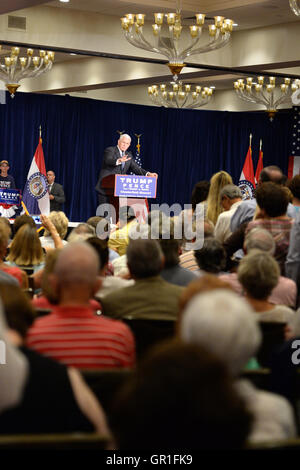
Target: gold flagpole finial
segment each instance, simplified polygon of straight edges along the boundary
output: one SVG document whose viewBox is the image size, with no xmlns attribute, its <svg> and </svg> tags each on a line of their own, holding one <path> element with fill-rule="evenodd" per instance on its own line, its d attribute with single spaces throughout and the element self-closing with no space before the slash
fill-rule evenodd
<svg viewBox="0 0 300 470">
<path fill-rule="evenodd" d="M 249 145 L 251 148 L 252 138 L 252 133 L 250 133 L 249 140 Z"/>
<path fill-rule="evenodd" d="M 262 139 L 260 139 L 260 152 L 262 149 Z"/>
<path fill-rule="evenodd" d="M 122 133 L 123 135 L 125 131 L 121 131 L 117 130 L 117 134 L 118 132 L 121 138 Z"/>
<path fill-rule="evenodd" d="M 135 134 L 136 138 L 137 136 L 138 142 L 136 146 L 138 153 L 140 153 L 140 137 L 143 135 L 141 134 Z"/>
</svg>

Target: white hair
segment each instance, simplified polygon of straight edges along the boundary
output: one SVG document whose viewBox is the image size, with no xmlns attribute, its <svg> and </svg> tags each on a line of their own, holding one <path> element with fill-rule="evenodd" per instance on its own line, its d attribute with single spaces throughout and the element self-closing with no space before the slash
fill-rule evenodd
<svg viewBox="0 0 300 470">
<path fill-rule="evenodd" d="M 218 290 L 196 295 L 191 299 L 183 313 L 180 329 L 180 335 L 183 340 L 189 343 L 199 344 L 215 354 L 225 362 L 233 374 L 237 376 L 246 364 L 249 359 L 254 356 L 261 342 L 261 333 L 256 318 L 252 309 L 248 303 L 233 292 L 223 289 Z"/>
<path fill-rule="evenodd" d="M 131 139 L 130 135 L 126 134 L 121 134 L 119 140 L 121 140 L 125 137 L 130 139 L 131 142 Z"/>
</svg>

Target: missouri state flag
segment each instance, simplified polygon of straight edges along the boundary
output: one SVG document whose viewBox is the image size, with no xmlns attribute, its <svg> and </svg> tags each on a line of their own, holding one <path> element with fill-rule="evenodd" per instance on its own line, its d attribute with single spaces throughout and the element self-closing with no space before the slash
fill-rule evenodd
<svg viewBox="0 0 300 470">
<path fill-rule="evenodd" d="M 248 150 L 245 160 L 238 185 L 240 187 L 242 194 L 244 200 L 248 199 L 252 199 L 254 196 L 254 190 L 256 185 L 255 182 L 253 163 L 252 159 L 252 155 L 251 142 Z"/>
<path fill-rule="evenodd" d="M 27 210 L 30 215 L 36 215 L 43 214 L 48 215 L 50 211 L 50 204 L 45 164 L 41 137 L 40 137 L 28 174 L 26 184 L 23 193 L 23 202 Z"/>
</svg>

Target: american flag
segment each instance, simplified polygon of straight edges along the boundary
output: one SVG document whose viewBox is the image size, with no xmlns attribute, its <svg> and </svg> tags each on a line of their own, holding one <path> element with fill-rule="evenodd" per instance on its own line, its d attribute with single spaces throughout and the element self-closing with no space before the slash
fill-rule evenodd
<svg viewBox="0 0 300 470">
<path fill-rule="evenodd" d="M 300 174 L 300 106 L 293 106 L 292 141 L 291 156 L 289 158 L 288 174 L 288 178 L 292 178 L 294 176 Z"/>
<path fill-rule="evenodd" d="M 149 200 L 145 199 L 145 203 L 141 212 L 139 212 L 136 214 L 139 221 L 140 222 L 146 222 L 148 217 L 149 209 L 148 201 Z M 142 160 L 140 154 L 140 142 L 139 138 L 141 135 L 134 134 L 138 137 L 138 142 L 136 146 L 136 152 L 134 158 L 135 162 L 142 168 Z M 131 174 L 134 174 L 132 171 Z"/>
</svg>

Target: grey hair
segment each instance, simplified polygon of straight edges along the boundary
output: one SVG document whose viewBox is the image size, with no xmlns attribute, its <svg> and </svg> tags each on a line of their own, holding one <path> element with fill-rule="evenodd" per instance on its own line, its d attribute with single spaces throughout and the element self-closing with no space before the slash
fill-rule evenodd
<svg viewBox="0 0 300 470">
<path fill-rule="evenodd" d="M 271 254 L 269 255 L 274 255 L 276 246 L 275 241 L 271 233 L 267 229 L 257 227 L 251 230 L 246 236 L 244 244 L 244 247 L 248 255 L 254 249 L 262 251 Z"/>
<path fill-rule="evenodd" d="M 202 345 L 215 354 L 224 361 L 234 375 L 237 376 L 244 367 L 250 358 L 254 356 L 261 342 L 261 333 L 252 309 L 246 301 L 233 292 L 223 289 L 213 291 L 196 295 L 192 298 L 183 312 L 180 328 L 180 336 L 185 342 Z"/>
<path fill-rule="evenodd" d="M 121 140 L 125 137 L 130 139 L 131 142 L 131 139 L 130 135 L 126 134 L 121 134 L 119 140 Z"/>
<path fill-rule="evenodd" d="M 240 262 L 238 269 L 238 279 L 249 295 L 255 299 L 263 300 L 267 299 L 278 282 L 280 274 L 279 266 L 276 260 L 268 253 L 256 250 L 252 250 L 252 252 L 243 258 Z"/>
<path fill-rule="evenodd" d="M 138 279 L 143 278 L 154 276 L 159 274 L 162 268 L 163 254 L 159 244 L 156 240 L 146 239 L 139 239 L 135 240 L 130 240 L 126 253 L 127 257 L 127 262 L 129 270 L 132 275 Z"/>
<path fill-rule="evenodd" d="M 96 235 L 96 231 L 94 227 L 93 226 L 86 223 L 81 223 L 76 227 L 75 227 L 69 235 L 67 240 L 69 241 L 67 242 L 79 241 L 83 241 L 89 238 L 97 236 Z"/>
<path fill-rule="evenodd" d="M 237 186 L 232 184 L 228 184 L 223 187 L 220 192 L 220 199 L 223 200 L 221 199 L 225 196 L 229 198 L 230 199 L 242 198 L 242 194 L 240 188 Z"/>
</svg>

